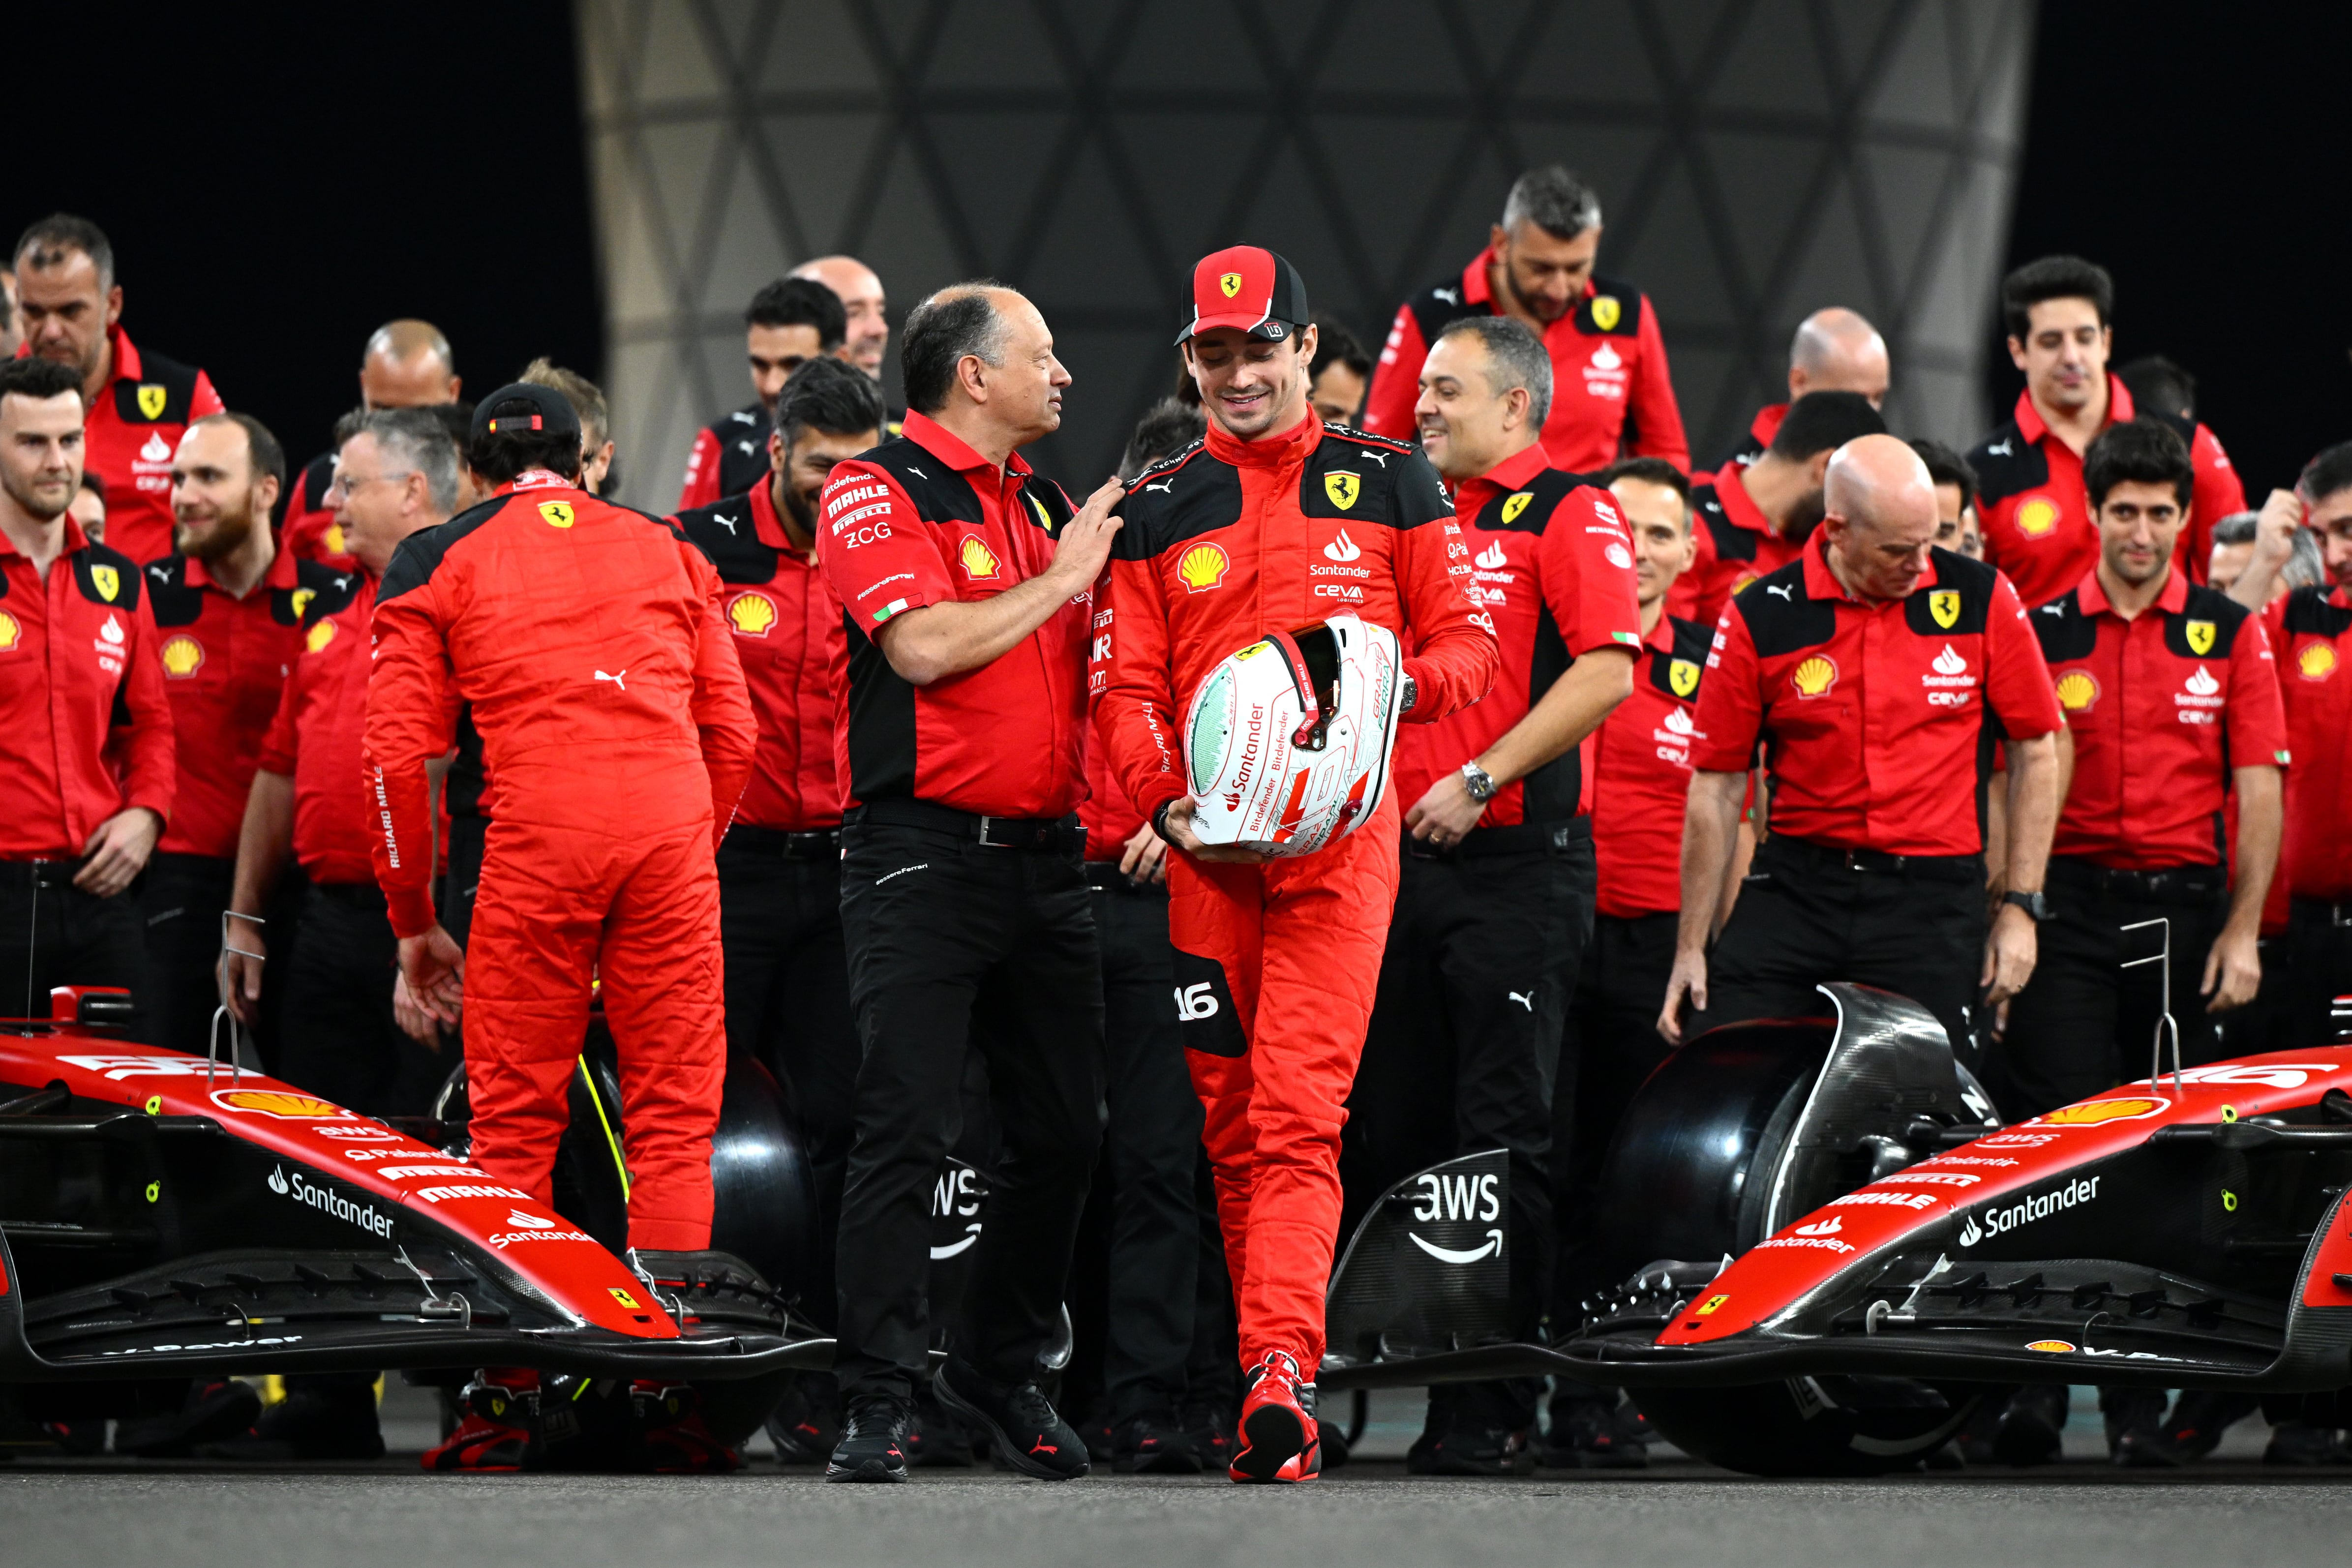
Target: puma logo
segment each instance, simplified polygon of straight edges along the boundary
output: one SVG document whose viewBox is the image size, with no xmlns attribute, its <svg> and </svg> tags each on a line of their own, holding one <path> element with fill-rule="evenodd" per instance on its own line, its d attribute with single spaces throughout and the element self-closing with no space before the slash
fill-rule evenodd
<svg viewBox="0 0 2352 1568">
<path fill-rule="evenodd" d="M 1766 590 L 1768 594 L 1780 595 L 1787 602 L 1793 604 L 1793 591 L 1790 585 L 1769 585 Z"/>
<path fill-rule="evenodd" d="M 1143 493 L 1150 493 L 1156 490 L 1164 493 L 1172 493 L 1173 478 L 1171 478 L 1143 486 Z"/>
<path fill-rule="evenodd" d="M 1367 459 L 1377 462 L 1384 468 L 1391 454 L 1365 449 L 1360 455 Z"/>
<path fill-rule="evenodd" d="M 595 680 L 599 682 L 610 680 L 614 684 L 619 690 L 625 692 L 625 686 L 623 679 L 626 673 L 625 668 L 617 673 L 610 674 L 598 669 L 593 672 Z"/>
<path fill-rule="evenodd" d="M 1532 1009 L 1532 994 L 1507 993 L 1508 999 L 1520 1005 L 1531 1013 Z"/>
<path fill-rule="evenodd" d="M 740 537 L 737 531 L 737 519 L 713 513 L 713 521 L 728 528 L 731 536 Z"/>
<path fill-rule="evenodd" d="M 928 475 L 917 466 L 908 463 L 908 468 L 909 472 L 928 479 Z"/>
<path fill-rule="evenodd" d="M 2012 438 L 2005 437 L 2000 444 L 1989 446 L 1986 449 L 1989 456 L 2006 457 L 2012 456 Z"/>
</svg>

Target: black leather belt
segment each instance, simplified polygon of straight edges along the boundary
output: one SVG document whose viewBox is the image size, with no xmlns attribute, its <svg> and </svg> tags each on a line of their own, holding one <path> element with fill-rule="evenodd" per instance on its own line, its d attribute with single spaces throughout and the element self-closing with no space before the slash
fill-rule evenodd
<svg viewBox="0 0 2352 1568">
<path fill-rule="evenodd" d="M 2290 916 L 2300 917 L 2306 921 L 2328 924 L 2336 928 L 2352 927 L 2352 903 L 2328 901 L 2299 896 L 2290 898 Z"/>
<path fill-rule="evenodd" d="M 2101 867 L 2078 858 L 2053 856 L 2047 868 L 2050 889 L 2086 898 L 2103 898 L 2195 907 L 2215 903 L 2226 894 L 2226 878 L 2219 866 L 2190 866 L 2147 871 Z"/>
<path fill-rule="evenodd" d="M 1905 856 L 1868 849 L 1822 845 L 1783 835 L 1774 835 L 1759 849 L 1757 858 L 1765 869 L 1777 868 L 1814 872 L 1904 877 L 1939 881 L 1984 881 L 1985 871 L 1982 856 Z"/>
<path fill-rule="evenodd" d="M 1452 859 L 1538 852 L 1547 849 L 1562 849 L 1591 835 L 1591 817 L 1580 816 L 1563 822 L 1527 823 L 1475 828 L 1458 842 L 1439 847 L 1427 839 L 1415 839 L 1409 829 L 1402 833 L 1402 853 L 1418 859 Z"/>
<path fill-rule="evenodd" d="M 83 863 L 79 858 L 0 860 L 0 888 L 11 892 L 35 889 L 50 890 L 70 888 Z"/>
<path fill-rule="evenodd" d="M 838 860 L 840 851 L 838 828 L 796 832 L 742 824 L 730 826 L 724 841 L 724 848 L 753 856 L 768 857 L 792 862 L 816 862 Z"/>
<path fill-rule="evenodd" d="M 1082 853 L 1086 835 L 1075 814 L 1055 819 L 1001 817 L 965 812 L 915 799 L 890 799 L 866 803 L 845 813 L 845 826 L 897 826 L 945 833 L 984 847 L 1033 851 Z"/>
</svg>

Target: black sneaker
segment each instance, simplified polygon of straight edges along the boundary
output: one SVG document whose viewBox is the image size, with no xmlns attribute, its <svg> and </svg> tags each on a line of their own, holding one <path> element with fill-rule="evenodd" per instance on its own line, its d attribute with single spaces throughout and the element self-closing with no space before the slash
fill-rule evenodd
<svg viewBox="0 0 2352 1568">
<path fill-rule="evenodd" d="M 114 1451 L 143 1458 L 185 1458 L 193 1456 L 195 1445 L 231 1438 L 251 1428 L 261 1414 L 261 1400 L 251 1385 L 234 1380 L 192 1382 L 178 1411 L 167 1415 L 126 1418 L 116 1423 Z"/>
<path fill-rule="evenodd" d="M 1113 1421 L 1107 1415 L 1078 1424 L 1075 1428 L 1078 1433 L 1092 1463 L 1098 1465 L 1111 1465 L 1117 1457 L 1118 1434 Z"/>
<path fill-rule="evenodd" d="M 289 1386 L 286 1397 L 264 1409 L 247 1433 L 195 1447 L 199 1458 L 259 1463 L 374 1460 L 385 1454 L 373 1381 L 349 1383 L 320 1378 L 318 1386 Z"/>
<path fill-rule="evenodd" d="M 765 1422 L 765 1429 L 773 1444 L 779 1464 L 792 1466 L 824 1464 L 841 1435 L 834 1414 L 839 1401 L 835 1379 L 827 1373 L 805 1373 L 794 1379 Z"/>
<path fill-rule="evenodd" d="M 1197 1399 L 1187 1403 L 1181 1414 L 1181 1426 L 1202 1460 L 1205 1471 L 1223 1471 L 1230 1463 L 1235 1448 L 1235 1413 L 1222 1402 L 1211 1399 Z"/>
<path fill-rule="evenodd" d="M 1649 1426 L 1631 1400 L 1604 1396 L 1556 1397 L 1549 1405 L 1549 1429 L 1538 1448 L 1538 1458 L 1549 1468 L 1644 1468 L 1648 1462 Z"/>
<path fill-rule="evenodd" d="M 985 1457 L 986 1436 L 977 1429 L 967 1430 L 965 1422 L 941 1405 L 931 1384 L 919 1384 L 913 1397 L 911 1417 L 906 1437 L 906 1450 L 909 1465 L 915 1468 L 937 1467 L 973 1468 Z"/>
<path fill-rule="evenodd" d="M 2060 1458 L 2069 1406 L 2069 1388 L 2063 1384 L 2021 1386 L 2010 1399 L 2000 1416 L 1992 1442 L 1992 1456 L 1998 1462 L 2015 1467 L 2032 1467 Z"/>
<path fill-rule="evenodd" d="M 942 1407 L 988 1436 L 998 1463 L 1039 1479 L 1064 1480 L 1088 1475 L 1092 1465 L 1082 1439 L 1058 1415 L 1033 1379 L 1002 1391 L 968 1367 L 953 1360 L 934 1377 L 933 1385 Z"/>
<path fill-rule="evenodd" d="M 2119 1386 L 2101 1389 L 2100 1405 L 2111 1461 L 2122 1468 L 2142 1468 L 2170 1464 L 2158 1447 L 2165 1424 L 2168 1401 L 2166 1392 L 2160 1389 Z"/>
<path fill-rule="evenodd" d="M 1531 1474 L 1536 1458 L 1528 1441 L 1533 1411 L 1493 1384 L 1455 1384 L 1443 1399 L 1433 1390 L 1423 1433 L 1408 1453 L 1408 1473 L 1425 1475 L 1509 1476 Z"/>
<path fill-rule="evenodd" d="M 1117 1426 L 1113 1446 L 1113 1462 L 1119 1470 L 1136 1474 L 1201 1474 L 1204 1467 L 1200 1448 L 1171 1412 L 1161 1410 L 1139 1415 Z"/>
<path fill-rule="evenodd" d="M 909 1479 L 906 1438 L 912 1415 L 906 1402 L 887 1394 L 855 1398 L 842 1429 L 842 1435 L 828 1461 L 824 1479 L 830 1482 L 902 1482 Z"/>
<path fill-rule="evenodd" d="M 2263 1458 L 2265 1465 L 2308 1467 L 2352 1464 L 2352 1450 L 2348 1450 L 2336 1431 L 2294 1420 L 2276 1423 Z"/>
<path fill-rule="evenodd" d="M 2179 1396 L 2155 1439 L 2145 1446 L 2155 1462 L 2173 1467 L 2191 1463 L 2210 1456 L 2218 1447 L 2229 1428 L 2261 1407 L 2259 1397 L 2240 1393 L 2185 1389 Z M 2152 1462 L 2136 1453 L 2133 1463 Z"/>
</svg>

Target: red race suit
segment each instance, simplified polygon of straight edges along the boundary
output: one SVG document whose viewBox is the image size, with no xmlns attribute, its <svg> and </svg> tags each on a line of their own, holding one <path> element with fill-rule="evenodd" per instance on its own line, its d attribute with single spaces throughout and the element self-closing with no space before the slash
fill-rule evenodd
<svg viewBox="0 0 2352 1568">
<path fill-rule="evenodd" d="M 1179 733 L 1189 698 L 1219 661 L 1268 633 L 1306 626 L 1342 609 L 1398 632 L 1418 694 L 1405 720 L 1427 722 L 1475 702 L 1493 683 L 1500 658 L 1491 622 L 1465 598 L 1470 552 L 1434 469 L 1414 447 L 1305 419 L 1287 432 L 1244 444 L 1212 424 L 1207 439 L 1143 473 L 1130 488 L 1097 606 L 1090 672 L 1098 736 L 1134 807 L 1147 817 L 1188 792 Z M 1237 1293 L 1242 1364 L 1280 1349 L 1312 1368 L 1323 1353 L 1324 1297 L 1341 1205 L 1339 1140 L 1377 984 L 1398 876 L 1399 809 L 1393 787 L 1357 831 L 1312 855 L 1256 865 L 1207 864 L 1171 852 L 1171 928 L 1190 1068 L 1205 1110 L 1204 1142 L 1213 1166 L 1228 1263 Z"/>
<path fill-rule="evenodd" d="M 1655 311 L 1646 296 L 1628 283 L 1594 276 L 1580 301 L 1542 332 L 1554 372 L 1553 398 L 1540 440 L 1557 466 L 1570 472 L 1594 472 L 1622 456 L 1657 457 L 1688 470 L 1689 451 Z M 1363 416 L 1366 430 L 1402 440 L 1413 439 L 1419 374 L 1431 347 L 1448 322 L 1467 316 L 1500 314 L 1488 284 L 1492 248 L 1481 251 L 1459 276 L 1418 292 L 1400 307 L 1376 366 Z"/>
<path fill-rule="evenodd" d="M 404 939 L 433 929 L 433 825 L 425 763 L 449 752 L 460 705 L 468 705 L 497 796 L 467 947 L 464 1023 L 476 1163 L 497 1178 L 551 1203 L 551 1164 L 567 1121 L 567 1087 L 586 1028 L 592 978 L 598 978 L 621 1062 L 632 1247 L 690 1251 L 708 1247 L 712 1201 L 709 1142 L 719 1112 L 725 1058 L 718 887 L 713 854 L 751 770 L 756 732 L 740 668 L 721 613 L 722 584 L 708 560 L 671 523 L 594 499 L 553 474 L 533 469 L 479 507 L 403 543 L 377 604 L 362 782 L 380 820 L 372 852 L 395 933 Z"/>
</svg>

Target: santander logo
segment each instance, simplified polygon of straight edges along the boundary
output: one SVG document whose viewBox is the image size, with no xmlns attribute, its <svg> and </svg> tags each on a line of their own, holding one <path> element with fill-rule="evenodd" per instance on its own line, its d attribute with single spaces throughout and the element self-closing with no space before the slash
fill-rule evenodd
<svg viewBox="0 0 2352 1568">
<path fill-rule="evenodd" d="M 1622 368 L 1623 362 L 1610 344 L 1604 342 L 1591 356 L 1591 363 L 1593 368 L 1603 371 L 1614 371 Z"/>
<path fill-rule="evenodd" d="M 1948 676 L 1958 675 L 1965 672 L 1968 667 L 1965 659 L 1948 643 L 1940 653 L 1933 661 L 1933 667 L 1938 673 Z"/>
<path fill-rule="evenodd" d="M 1349 563 L 1359 559 L 1362 552 L 1342 528 L 1334 541 L 1325 546 L 1322 552 L 1326 558 L 1336 563 Z"/>
<path fill-rule="evenodd" d="M 1477 567 L 1487 570 L 1499 570 L 1507 564 L 1507 556 L 1500 543 L 1497 540 L 1474 557 L 1475 563 Z"/>
<path fill-rule="evenodd" d="M 2202 697 L 2210 697 L 2217 693 L 2221 689 L 2220 685 L 2203 666 L 2200 664 L 2184 684 L 2189 692 Z"/>
</svg>

